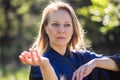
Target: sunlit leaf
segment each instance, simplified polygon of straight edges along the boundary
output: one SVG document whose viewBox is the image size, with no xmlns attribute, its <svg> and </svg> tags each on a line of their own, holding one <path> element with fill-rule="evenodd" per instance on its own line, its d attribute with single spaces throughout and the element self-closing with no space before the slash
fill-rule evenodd
<svg viewBox="0 0 120 80">
<path fill-rule="evenodd" d="M 90 14 L 99 16 L 104 15 L 104 8 L 102 8 L 94 5 L 89 7 L 89 12 Z"/>
<path fill-rule="evenodd" d="M 88 12 L 88 7 L 84 7 L 82 8 L 78 8 L 76 11 L 76 13 L 80 15 L 81 14 L 86 17 L 88 17 L 89 13 Z"/>
<path fill-rule="evenodd" d="M 101 22 L 102 21 L 101 17 L 97 16 L 91 16 L 91 20 L 97 22 Z"/>
<path fill-rule="evenodd" d="M 24 3 L 18 10 L 17 13 L 19 14 L 23 14 L 28 12 L 30 7 L 28 4 Z"/>
<path fill-rule="evenodd" d="M 103 7 L 105 7 L 109 4 L 109 0 L 101 0 L 103 1 L 99 0 L 91 0 L 92 4 L 95 5 Z"/>
</svg>

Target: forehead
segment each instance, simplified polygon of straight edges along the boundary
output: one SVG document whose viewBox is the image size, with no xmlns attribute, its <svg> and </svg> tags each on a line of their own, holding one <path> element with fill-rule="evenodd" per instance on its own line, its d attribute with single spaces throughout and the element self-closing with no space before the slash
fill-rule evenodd
<svg viewBox="0 0 120 80">
<path fill-rule="evenodd" d="M 59 21 L 63 20 L 66 21 L 71 22 L 72 20 L 71 16 L 67 10 L 61 9 L 60 9 L 50 12 L 49 16 L 49 20 L 53 21 L 56 20 L 54 21 Z"/>
</svg>

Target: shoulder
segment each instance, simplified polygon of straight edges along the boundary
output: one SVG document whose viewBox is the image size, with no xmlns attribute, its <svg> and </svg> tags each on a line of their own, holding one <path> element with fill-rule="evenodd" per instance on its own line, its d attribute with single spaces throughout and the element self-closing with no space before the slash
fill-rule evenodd
<svg viewBox="0 0 120 80">
<path fill-rule="evenodd" d="M 102 54 L 98 54 L 89 50 L 78 50 L 76 51 L 72 51 L 72 54 L 77 56 L 78 58 L 82 58 L 85 62 L 95 58 L 100 58 L 104 56 Z"/>
<path fill-rule="evenodd" d="M 94 58 L 95 57 L 99 57 L 104 56 L 102 54 L 98 54 L 89 50 L 77 50 L 75 51 L 70 51 L 74 54 L 84 56 L 88 57 L 88 56 L 92 58 L 93 57 Z"/>
</svg>

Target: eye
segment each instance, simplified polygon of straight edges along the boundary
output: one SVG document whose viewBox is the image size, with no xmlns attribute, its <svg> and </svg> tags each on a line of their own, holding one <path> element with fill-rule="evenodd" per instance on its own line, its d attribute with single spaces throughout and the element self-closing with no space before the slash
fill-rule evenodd
<svg viewBox="0 0 120 80">
<path fill-rule="evenodd" d="M 65 24 L 64 27 L 70 27 L 72 25 L 68 24 Z"/>
<path fill-rule="evenodd" d="M 52 26 L 57 27 L 60 25 L 57 23 L 53 23 Z"/>
</svg>

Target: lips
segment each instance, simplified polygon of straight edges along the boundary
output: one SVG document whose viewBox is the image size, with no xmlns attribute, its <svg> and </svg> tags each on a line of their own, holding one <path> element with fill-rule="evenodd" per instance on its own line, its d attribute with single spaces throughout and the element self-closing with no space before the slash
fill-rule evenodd
<svg viewBox="0 0 120 80">
<path fill-rule="evenodd" d="M 57 37 L 57 39 L 65 39 L 65 37 Z"/>
</svg>

